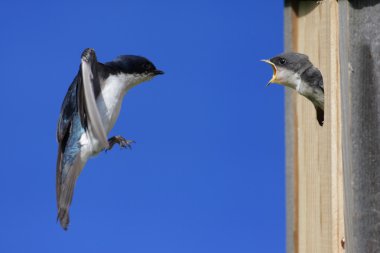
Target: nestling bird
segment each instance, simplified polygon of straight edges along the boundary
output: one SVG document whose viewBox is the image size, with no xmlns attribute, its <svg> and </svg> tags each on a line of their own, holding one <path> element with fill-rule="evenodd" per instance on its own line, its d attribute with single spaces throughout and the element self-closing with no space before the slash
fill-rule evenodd
<svg viewBox="0 0 380 253">
<path fill-rule="evenodd" d="M 142 82 L 147 81 L 158 75 L 163 74 L 163 71 L 158 70 L 150 61 L 143 57 L 130 55 L 120 56 L 114 60 L 103 64 L 97 61 L 94 49 L 87 49 L 82 53 L 80 69 L 69 88 L 62 105 L 57 127 L 58 155 L 56 169 L 56 194 L 59 220 L 62 227 L 66 230 L 69 223 L 69 209 L 71 204 L 76 181 L 85 164 L 89 158 L 96 155 L 103 150 L 110 150 L 117 142 L 122 148 L 129 147 L 133 141 L 127 140 L 121 136 L 114 136 L 107 140 L 107 136 L 113 127 L 118 117 L 124 96 L 128 90 Z"/>
<path fill-rule="evenodd" d="M 309 60 L 308 56 L 300 53 L 288 52 L 289 53 L 284 53 L 274 57 L 269 60 L 261 60 L 271 65 L 273 69 L 273 76 L 267 85 L 274 83 L 278 83 L 296 90 L 300 94 L 310 100 L 313 104 L 316 110 L 318 123 L 322 126 L 324 121 L 324 93 L 323 78 L 321 73 Z"/>
</svg>

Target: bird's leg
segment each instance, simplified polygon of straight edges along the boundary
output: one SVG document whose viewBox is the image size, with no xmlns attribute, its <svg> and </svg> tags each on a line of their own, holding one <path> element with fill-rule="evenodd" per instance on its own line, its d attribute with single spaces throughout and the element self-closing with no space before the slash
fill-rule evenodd
<svg viewBox="0 0 380 253">
<path fill-rule="evenodd" d="M 131 149 L 132 148 L 131 144 L 136 142 L 132 140 L 126 140 L 124 137 L 120 136 L 114 136 L 108 139 L 109 146 L 106 150 L 105 148 L 106 151 L 111 150 L 113 146 L 117 143 L 122 148 L 127 148 Z"/>
</svg>

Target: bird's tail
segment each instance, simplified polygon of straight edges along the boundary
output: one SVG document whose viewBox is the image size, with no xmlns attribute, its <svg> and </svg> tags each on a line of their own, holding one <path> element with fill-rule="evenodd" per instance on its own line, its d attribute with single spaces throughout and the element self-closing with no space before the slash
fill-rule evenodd
<svg viewBox="0 0 380 253">
<path fill-rule="evenodd" d="M 69 209 L 72 201 L 74 190 L 75 184 L 80 173 L 84 166 L 84 162 L 77 156 L 73 163 L 70 165 L 65 165 L 69 167 L 62 170 L 67 171 L 67 175 L 62 178 L 62 173 L 59 177 L 58 183 L 61 183 L 57 187 L 58 191 L 57 192 L 57 201 L 58 211 L 57 220 L 59 220 L 61 225 L 64 230 L 67 230 L 70 221 L 69 214 Z"/>
<path fill-rule="evenodd" d="M 69 209 L 67 208 L 59 208 L 57 218 L 57 223 L 59 219 L 61 225 L 64 230 L 67 230 L 69 222 L 70 222 L 69 211 Z"/>
<path fill-rule="evenodd" d="M 59 145 L 57 162 L 56 181 L 56 195 L 58 212 L 57 217 L 57 222 L 60 221 L 60 223 L 64 230 L 68 230 L 67 229 L 69 222 L 69 211 L 68 207 L 66 207 L 62 206 L 61 202 L 62 184 L 62 159 L 63 155 L 62 150 L 60 145 Z"/>
</svg>

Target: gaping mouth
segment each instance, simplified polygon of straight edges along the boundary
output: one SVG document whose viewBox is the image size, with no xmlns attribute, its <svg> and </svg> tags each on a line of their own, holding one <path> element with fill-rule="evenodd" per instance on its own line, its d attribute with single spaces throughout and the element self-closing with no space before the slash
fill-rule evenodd
<svg viewBox="0 0 380 253">
<path fill-rule="evenodd" d="M 277 69 L 274 63 L 273 63 L 269 60 L 260 60 L 267 63 L 271 65 L 273 70 L 273 74 L 271 79 L 270 80 L 267 84 L 267 86 L 269 85 L 276 80 L 277 74 Z"/>
</svg>

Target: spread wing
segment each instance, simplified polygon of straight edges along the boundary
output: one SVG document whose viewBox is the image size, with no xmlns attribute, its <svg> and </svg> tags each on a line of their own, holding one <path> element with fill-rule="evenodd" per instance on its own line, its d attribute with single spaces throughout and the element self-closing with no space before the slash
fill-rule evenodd
<svg viewBox="0 0 380 253">
<path fill-rule="evenodd" d="M 103 147 L 108 147 L 106 135 L 95 100 L 100 91 L 100 85 L 96 69 L 97 63 L 95 53 L 92 49 L 86 49 L 82 55 L 82 62 L 78 73 L 68 90 L 63 102 L 57 128 L 57 139 L 59 143 L 56 170 L 56 192 L 58 211 L 58 217 L 62 226 L 66 229 L 69 222 L 69 208 L 72 199 L 75 183 L 85 163 L 79 159 L 80 150 L 81 146 L 79 142 L 81 136 L 86 130 L 91 140 L 97 139 Z"/>
</svg>

